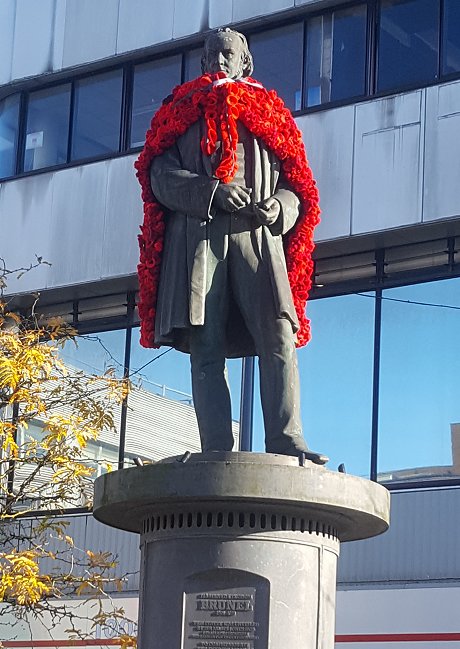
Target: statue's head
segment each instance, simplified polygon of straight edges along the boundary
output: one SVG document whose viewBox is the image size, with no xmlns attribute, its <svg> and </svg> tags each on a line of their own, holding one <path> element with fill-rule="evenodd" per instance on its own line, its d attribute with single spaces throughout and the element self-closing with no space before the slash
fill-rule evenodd
<svg viewBox="0 0 460 649">
<path fill-rule="evenodd" d="M 229 28 L 221 28 L 209 36 L 205 42 L 203 55 L 201 60 L 202 72 L 207 73 L 224 72 L 228 78 L 236 79 L 251 75 L 253 70 L 253 60 L 249 50 L 248 44 L 244 35 Z"/>
</svg>

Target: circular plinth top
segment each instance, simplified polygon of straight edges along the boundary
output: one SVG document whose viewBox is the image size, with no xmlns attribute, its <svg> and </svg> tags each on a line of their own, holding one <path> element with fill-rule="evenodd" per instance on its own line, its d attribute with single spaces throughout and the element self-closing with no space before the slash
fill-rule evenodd
<svg viewBox="0 0 460 649">
<path fill-rule="evenodd" d="M 365 479 L 332 471 L 308 462 L 302 468 L 295 457 L 271 454 L 240 452 L 209 452 L 201 454 L 192 454 L 186 462 L 181 462 L 181 456 L 141 467 L 134 467 L 105 474 L 95 481 L 94 515 L 97 520 L 113 527 L 140 533 L 143 518 L 159 507 L 198 504 L 239 503 L 243 505 L 267 505 L 299 508 L 302 513 L 334 526 L 341 541 L 364 539 L 383 533 L 389 527 L 389 493 L 383 486 Z"/>
</svg>

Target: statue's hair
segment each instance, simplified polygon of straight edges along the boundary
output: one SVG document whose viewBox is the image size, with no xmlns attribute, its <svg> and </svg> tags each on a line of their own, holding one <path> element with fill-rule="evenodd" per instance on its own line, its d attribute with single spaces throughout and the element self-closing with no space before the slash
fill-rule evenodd
<svg viewBox="0 0 460 649">
<path fill-rule="evenodd" d="M 209 42 L 218 35 L 223 33 L 237 36 L 242 41 L 243 47 L 243 67 L 242 76 L 247 77 L 251 75 L 253 71 L 253 58 L 250 52 L 247 40 L 243 34 L 228 27 L 220 28 L 208 36 L 204 44 L 204 49 L 201 61 L 202 74 L 206 72 L 206 54 Z"/>
</svg>

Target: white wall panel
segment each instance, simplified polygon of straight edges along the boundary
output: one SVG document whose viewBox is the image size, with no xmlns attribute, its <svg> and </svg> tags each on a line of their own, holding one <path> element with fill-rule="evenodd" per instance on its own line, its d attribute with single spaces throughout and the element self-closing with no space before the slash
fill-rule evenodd
<svg viewBox="0 0 460 649">
<path fill-rule="evenodd" d="M 6 183 L 0 185 L 0 230 L 2 234 L 2 242 L 0 254 L 5 259 L 7 267 L 11 269 L 17 269 L 28 266 L 36 261 L 35 254 L 49 261 L 50 253 L 50 228 L 49 217 L 52 207 L 52 197 L 53 177 L 49 175 L 40 175 L 34 177 Z M 8 281 L 8 291 L 25 292 L 46 286 L 49 270 L 49 266 L 42 266 L 25 274 L 18 281 L 15 276 L 11 276 Z"/>
<path fill-rule="evenodd" d="M 209 0 L 209 28 L 215 28 L 225 26 L 232 22 L 233 6 L 233 0 Z"/>
<path fill-rule="evenodd" d="M 174 5 L 174 15 L 173 38 L 179 38 L 184 37 L 190 34 L 206 30 L 208 26 L 208 0 L 194 0 L 192 5 L 189 0 L 175 0 Z"/>
<path fill-rule="evenodd" d="M 14 47 L 12 63 L 12 78 L 18 78 L 27 77 L 52 71 L 54 18 L 55 0 L 42 0 L 35 2 L 28 0 L 17 0 L 14 35 Z"/>
<path fill-rule="evenodd" d="M 137 238 L 143 218 L 143 211 L 140 187 L 136 177 L 133 165 L 137 155 L 111 160 L 108 173 L 107 199 L 104 230 L 104 237 L 102 249 L 102 273 L 104 277 L 111 277 L 135 273 L 138 261 L 139 252 Z"/>
<path fill-rule="evenodd" d="M 161 42 L 170 40 L 173 34 L 174 0 L 120 0 L 118 29 L 117 48 L 118 53 L 129 51 Z"/>
<path fill-rule="evenodd" d="M 424 102 L 424 94 L 419 91 L 358 105 L 356 109 L 355 143 L 352 200 L 352 234 L 357 234 L 381 230 L 421 222 L 422 208 Z"/>
<path fill-rule="evenodd" d="M 8 83 L 11 79 L 11 70 L 13 51 L 14 29 L 16 6 L 16 0 L 2 0 L 0 3 L 0 85 Z"/>
<path fill-rule="evenodd" d="M 350 106 L 325 112 L 320 112 L 298 118 L 297 122 L 302 132 L 307 151 L 307 155 L 320 191 L 321 221 L 315 232 L 315 240 L 319 241 L 350 235 L 353 144 L 354 114 L 354 106 Z"/>
<path fill-rule="evenodd" d="M 65 170 L 55 173 L 51 221 L 49 259 L 52 263 L 49 274 L 49 286 L 59 286 L 87 282 L 101 277 L 102 261 L 102 247 L 107 184 L 107 172 L 109 161 Z"/>
<path fill-rule="evenodd" d="M 115 54 L 117 37 L 119 0 L 67 0 L 65 28 L 65 36 L 63 60 L 63 66 L 66 67 L 104 58 Z"/>
<path fill-rule="evenodd" d="M 294 6 L 294 0 L 233 0 L 233 11 L 232 20 L 236 22 L 254 17 L 255 16 L 263 15 L 265 16 L 278 11 L 288 9 Z"/>
<path fill-rule="evenodd" d="M 423 217 L 424 221 L 432 221 L 438 219 L 460 215 L 460 90 L 460 82 L 455 82 L 444 85 L 427 89 L 426 110 L 426 135 L 425 142 L 426 150 L 425 159 L 424 212 Z"/>
</svg>

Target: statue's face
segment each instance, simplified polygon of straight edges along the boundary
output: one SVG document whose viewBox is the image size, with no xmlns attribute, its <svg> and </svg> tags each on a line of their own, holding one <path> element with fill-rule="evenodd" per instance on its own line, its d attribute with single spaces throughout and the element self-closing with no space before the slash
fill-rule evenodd
<svg viewBox="0 0 460 649">
<path fill-rule="evenodd" d="M 205 56 L 205 62 L 206 72 L 213 73 L 224 72 L 228 78 L 237 79 L 243 75 L 244 47 L 243 43 L 239 37 L 230 33 L 223 32 L 215 35 L 210 38 L 206 45 Z"/>
</svg>

